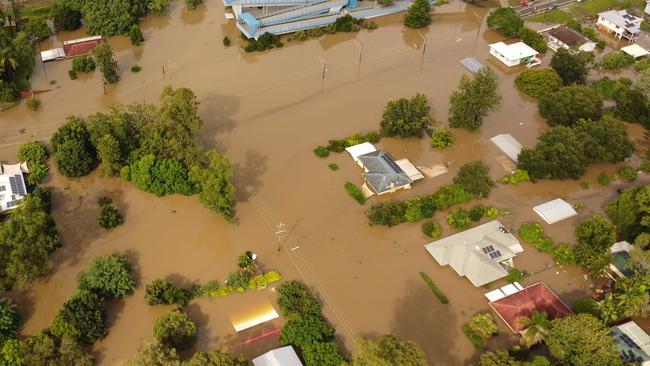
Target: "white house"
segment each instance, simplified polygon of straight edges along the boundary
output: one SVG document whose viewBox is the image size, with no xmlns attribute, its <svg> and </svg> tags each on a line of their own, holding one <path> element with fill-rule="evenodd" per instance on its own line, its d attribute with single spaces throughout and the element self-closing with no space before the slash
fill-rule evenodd
<svg viewBox="0 0 650 366">
<path fill-rule="evenodd" d="M 27 195 L 26 187 L 23 175 L 23 172 L 28 172 L 26 163 L 10 165 L 0 164 L 0 212 L 13 209 L 19 205 L 21 200 Z"/>
<path fill-rule="evenodd" d="M 497 42 L 489 45 L 490 50 L 490 54 L 500 60 L 501 62 L 510 67 L 518 65 L 522 63 L 527 63 L 537 60 L 536 55 L 539 53 L 529 46 L 522 42 L 520 42 L 508 45 L 502 42 Z"/>
<path fill-rule="evenodd" d="M 548 46 L 556 52 L 559 48 L 572 49 L 585 52 L 593 52 L 597 44 L 578 32 L 565 26 L 559 26 L 548 31 Z"/>
<path fill-rule="evenodd" d="M 636 41 L 641 33 L 640 26 L 643 20 L 642 18 L 630 14 L 625 10 L 610 10 L 598 14 L 597 28 L 614 35 L 618 39 L 624 38 L 632 42 Z"/>
</svg>

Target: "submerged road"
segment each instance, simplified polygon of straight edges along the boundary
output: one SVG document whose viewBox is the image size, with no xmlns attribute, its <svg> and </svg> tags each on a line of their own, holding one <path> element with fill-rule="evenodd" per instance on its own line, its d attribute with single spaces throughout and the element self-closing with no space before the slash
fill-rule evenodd
<svg viewBox="0 0 650 366">
<path fill-rule="evenodd" d="M 529 6 L 522 6 L 520 5 L 512 8 L 521 16 L 524 17 L 529 16 L 549 10 L 550 10 L 573 3 L 578 2 L 575 0 L 549 0 L 545 1 L 529 1 Z"/>
</svg>

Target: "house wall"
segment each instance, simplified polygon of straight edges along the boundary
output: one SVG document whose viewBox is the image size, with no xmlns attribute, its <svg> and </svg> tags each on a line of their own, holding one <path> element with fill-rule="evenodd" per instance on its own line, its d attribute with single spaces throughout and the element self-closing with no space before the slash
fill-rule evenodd
<svg viewBox="0 0 650 366">
<path fill-rule="evenodd" d="M 520 64 L 521 60 L 517 59 L 518 60 L 510 60 L 500 53 L 493 48 L 490 48 L 490 49 L 489 53 L 493 56 L 500 60 L 501 62 L 510 67 Z"/>
</svg>

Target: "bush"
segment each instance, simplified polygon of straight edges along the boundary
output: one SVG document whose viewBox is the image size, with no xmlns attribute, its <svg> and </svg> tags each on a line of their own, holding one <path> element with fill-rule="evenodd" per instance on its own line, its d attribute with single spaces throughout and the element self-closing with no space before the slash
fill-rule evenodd
<svg viewBox="0 0 650 366">
<path fill-rule="evenodd" d="M 170 347 L 180 350 L 187 348 L 195 341 L 196 337 L 197 328 L 194 322 L 185 314 L 179 310 L 173 310 L 164 314 L 155 321 L 153 330 L 155 339 Z"/>
<path fill-rule="evenodd" d="M 437 222 L 433 221 L 427 221 L 422 224 L 422 232 L 428 237 L 433 239 L 437 239 L 442 234 L 442 230 L 440 225 Z"/>
<path fill-rule="evenodd" d="M 321 311 L 321 307 L 319 302 L 304 285 L 296 281 L 283 282 L 285 283 L 278 287 L 278 297 L 277 302 L 281 310 L 282 315 L 286 317 L 309 315 L 319 315 Z"/>
<path fill-rule="evenodd" d="M 124 220 L 118 209 L 115 205 L 110 204 L 106 205 L 102 205 L 97 219 L 99 225 L 106 229 L 111 229 L 123 224 Z"/>
<path fill-rule="evenodd" d="M 335 27 L 337 31 L 346 32 L 350 32 L 355 31 L 355 27 L 353 26 L 357 25 L 357 20 L 349 14 L 346 14 L 345 16 L 337 18 L 334 24 Z"/>
<path fill-rule="evenodd" d="M 585 314 L 590 314 L 596 318 L 600 318 L 601 313 L 600 308 L 598 302 L 590 298 L 586 298 L 584 299 L 580 299 L 575 301 L 572 307 L 572 311 L 576 314 L 587 313 Z"/>
<path fill-rule="evenodd" d="M 576 263 L 573 247 L 569 245 L 565 244 L 560 244 L 551 250 L 551 254 L 552 254 L 556 262 L 561 265 L 568 265 Z"/>
<path fill-rule="evenodd" d="M 489 176 L 489 167 L 481 161 L 475 161 L 462 165 L 454 178 L 454 183 L 463 187 L 465 191 L 471 193 L 477 198 L 483 198 L 488 196 L 495 183 Z"/>
<path fill-rule="evenodd" d="M 468 215 L 472 221 L 476 222 L 479 221 L 484 216 L 485 212 L 485 207 L 482 205 L 474 205 L 469 211 Z"/>
<path fill-rule="evenodd" d="M 18 152 L 18 159 L 21 161 L 25 161 L 31 164 L 44 162 L 48 157 L 48 152 L 44 144 L 35 140 L 31 140 L 20 145 Z"/>
<path fill-rule="evenodd" d="M 597 65 L 603 69 L 612 70 L 624 68 L 634 64 L 635 60 L 633 57 L 625 53 L 618 51 L 614 51 L 605 55 Z"/>
<path fill-rule="evenodd" d="M 515 84 L 518 89 L 525 94 L 534 98 L 540 98 L 558 90 L 559 90 L 562 85 L 562 80 L 556 71 L 550 68 L 544 68 L 542 69 L 527 69 L 521 72 L 515 79 Z"/>
<path fill-rule="evenodd" d="M 16 87 L 13 83 L 6 82 L 0 79 L 0 102 L 10 103 L 16 101 L 20 95 Z"/>
<path fill-rule="evenodd" d="M 462 209 L 456 209 L 450 213 L 447 217 L 448 224 L 453 228 L 457 230 L 463 230 L 468 228 L 471 224 L 471 220 L 468 214 L 468 212 Z"/>
<path fill-rule="evenodd" d="M 597 91 L 603 99 L 610 100 L 616 99 L 619 94 L 624 91 L 629 89 L 632 85 L 632 80 L 628 78 L 623 77 L 616 79 L 611 79 L 606 76 L 591 83 L 590 87 Z"/>
<path fill-rule="evenodd" d="M 462 327 L 462 331 L 468 338 L 474 347 L 478 349 L 483 348 L 485 345 L 485 340 L 481 337 L 472 332 L 472 331 L 468 323 L 464 323 Z"/>
<path fill-rule="evenodd" d="M 507 278 L 506 276 L 506 280 L 510 283 L 518 282 L 524 279 L 525 275 L 525 273 L 515 268 L 512 268 L 509 272 Z"/>
<path fill-rule="evenodd" d="M 170 0 L 147 0 L 146 4 L 148 12 L 157 15 L 162 15 L 168 12 L 168 11 L 170 7 Z"/>
<path fill-rule="evenodd" d="M 519 229 L 519 235 L 521 239 L 528 243 L 532 245 L 540 251 L 545 253 L 549 253 L 555 247 L 555 243 L 548 237 L 544 233 L 542 226 L 536 223 L 532 222 L 522 224 Z"/>
<path fill-rule="evenodd" d="M 55 1 L 51 14 L 54 22 L 55 27 L 60 30 L 65 30 L 70 31 L 75 30 L 81 27 L 81 21 L 82 15 L 80 9 L 76 9 L 69 1 Z"/>
<path fill-rule="evenodd" d="M 145 286 L 145 298 L 150 306 L 159 304 L 185 306 L 189 301 L 191 297 L 189 291 L 178 287 L 166 279 L 156 279 Z M 213 281 L 217 283 L 209 282 L 204 289 L 209 294 L 213 291 L 218 290 L 219 286 L 218 281 Z"/>
<path fill-rule="evenodd" d="M 144 41 L 145 40 L 143 35 L 139 24 L 133 24 L 129 29 L 128 35 L 132 45 L 137 46 L 141 45 Z"/>
<path fill-rule="evenodd" d="M 243 292 L 244 289 L 248 288 L 251 278 L 252 280 L 252 276 L 249 272 L 243 271 L 237 271 L 235 272 L 231 272 L 228 277 L 227 283 L 228 287 L 229 287 L 239 292 Z"/>
<path fill-rule="evenodd" d="M 431 143 L 433 147 L 441 149 L 452 145 L 454 141 L 453 137 L 450 131 L 446 129 L 442 129 L 440 130 L 436 130 L 432 132 L 431 137 Z"/>
<path fill-rule="evenodd" d="M 96 257 L 90 264 L 87 270 L 81 273 L 79 280 L 79 288 L 93 292 L 103 297 L 117 298 L 121 297 L 125 297 L 132 294 L 135 288 L 135 279 L 132 272 L 131 266 L 125 254 L 119 253 L 112 253 L 114 254 Z"/>
<path fill-rule="evenodd" d="M 315 155 L 321 158 L 325 158 L 328 157 L 330 152 L 326 147 L 322 146 L 318 146 L 314 151 Z"/>
<path fill-rule="evenodd" d="M 106 43 L 102 43 L 94 48 L 93 53 L 97 61 L 97 63 L 102 74 L 104 83 L 109 84 L 113 84 L 119 82 L 118 68 L 118 64 L 114 57 L 112 48 Z"/>
<path fill-rule="evenodd" d="M 333 163 L 329 164 L 328 163 L 328 168 L 333 171 L 335 171 L 339 170 L 339 166 L 337 164 Z"/>
<path fill-rule="evenodd" d="M 170 194 L 179 193 L 186 195 L 190 195 L 195 192 L 196 188 L 189 178 L 187 167 L 180 161 L 174 158 L 166 159 L 156 159 L 154 155 L 150 154 L 143 157 L 128 167 L 128 177 L 136 186 L 142 190 L 156 194 L 158 196 L 162 196 Z"/>
<path fill-rule="evenodd" d="M 30 18 L 27 22 L 23 27 L 22 31 L 24 31 L 30 38 L 34 38 L 38 40 L 41 40 L 49 37 L 51 30 L 46 21 L 44 17 L 39 16 Z"/>
<path fill-rule="evenodd" d="M 406 27 L 413 28 L 421 28 L 426 26 L 431 23 L 431 9 L 430 4 L 428 0 L 415 0 L 410 6 L 404 17 L 404 23 Z"/>
<path fill-rule="evenodd" d="M 0 297 L 0 346 L 10 339 L 15 339 L 18 335 L 18 329 L 22 323 L 22 318 L 17 305 L 12 302 L 12 300 L 6 297 Z"/>
<path fill-rule="evenodd" d="M 296 32 L 295 32 L 294 36 L 296 40 L 300 41 L 304 41 L 308 39 L 309 37 L 305 31 L 301 30 Z"/>
<path fill-rule="evenodd" d="M 526 44 L 537 51 L 543 53 L 547 51 L 547 44 L 545 39 L 542 35 L 535 31 L 529 28 L 524 26 L 520 30 L 518 34 L 519 38 Z"/>
<path fill-rule="evenodd" d="M 73 70 L 69 70 L 68 73 L 69 77 L 71 80 L 75 80 L 79 78 L 78 77 L 77 72 Z"/>
<path fill-rule="evenodd" d="M 523 182 L 527 182 L 531 180 L 529 174 L 524 170 L 518 168 L 514 172 L 509 175 L 505 176 L 499 180 L 501 183 L 510 184 L 517 184 Z"/>
<path fill-rule="evenodd" d="M 88 344 L 92 344 L 96 341 L 102 339 L 107 333 L 105 307 L 104 299 L 100 296 L 92 292 L 85 290 L 78 290 L 63 305 L 55 317 L 49 331 L 55 336 L 60 337 L 64 335 L 70 336 L 81 342 Z"/>
<path fill-rule="evenodd" d="M 431 124 L 430 109 L 426 96 L 423 94 L 418 93 L 410 99 L 402 98 L 397 100 L 389 101 L 385 107 L 381 123 L 382 134 L 386 136 L 414 137 L 421 137 L 423 132 L 427 130 Z"/>
<path fill-rule="evenodd" d="M 609 175 L 608 175 L 604 172 L 602 172 L 597 178 L 597 182 L 601 185 L 606 186 L 610 184 L 611 179 Z"/>
<path fill-rule="evenodd" d="M 365 204 L 365 197 L 362 191 L 362 190 L 352 183 L 348 182 L 344 184 L 345 189 L 351 197 L 361 205 Z"/>
<path fill-rule="evenodd" d="M 281 280 L 282 278 L 279 272 L 275 271 L 269 271 L 269 272 L 262 274 L 256 276 L 249 280 L 248 289 L 259 289 L 266 288 L 270 284 Z"/>
<path fill-rule="evenodd" d="M 185 0 L 185 5 L 186 9 L 191 10 L 195 10 L 198 6 L 198 5 L 202 3 L 202 0 Z"/>
<path fill-rule="evenodd" d="M 222 42 L 225 47 L 229 47 L 231 45 L 231 41 L 228 36 L 224 36 L 223 40 L 222 41 Z"/>
<path fill-rule="evenodd" d="M 248 45 L 244 49 L 245 52 L 262 51 L 276 47 L 278 48 L 283 47 L 282 43 L 279 36 L 266 32 L 260 36 L 257 40 L 252 39 L 248 39 Z"/>
<path fill-rule="evenodd" d="M 626 165 L 619 168 L 618 173 L 621 178 L 626 181 L 631 182 L 635 180 L 637 175 L 637 170 L 630 166 Z"/>
<path fill-rule="evenodd" d="M 91 56 L 85 55 L 77 57 L 72 60 L 72 70 L 76 72 L 90 72 L 95 70 L 96 66 L 94 61 Z"/>
<path fill-rule="evenodd" d="M 377 132 L 371 132 L 364 135 L 360 133 L 355 133 L 343 139 L 337 140 L 329 140 L 327 148 L 330 152 L 335 152 L 339 153 L 345 151 L 346 148 L 355 145 L 367 142 L 374 144 L 380 141 L 381 137 Z"/>
<path fill-rule="evenodd" d="M 420 272 L 420 276 L 438 299 L 442 304 L 446 304 L 449 302 L 445 295 L 442 292 L 428 275 L 422 272 Z"/>
<path fill-rule="evenodd" d="M 28 183 L 33 186 L 39 184 L 46 178 L 49 173 L 49 169 L 46 164 L 40 163 L 33 163 L 30 167 L 30 172 L 27 178 Z"/>
<path fill-rule="evenodd" d="M 31 96 L 26 100 L 26 104 L 29 110 L 33 111 L 37 111 L 39 108 L 41 103 L 40 100 L 39 100 L 33 96 Z"/>
<path fill-rule="evenodd" d="M 130 68 L 131 72 L 135 73 L 139 73 L 142 69 L 139 65 L 136 64 L 134 65 Z"/>
</svg>

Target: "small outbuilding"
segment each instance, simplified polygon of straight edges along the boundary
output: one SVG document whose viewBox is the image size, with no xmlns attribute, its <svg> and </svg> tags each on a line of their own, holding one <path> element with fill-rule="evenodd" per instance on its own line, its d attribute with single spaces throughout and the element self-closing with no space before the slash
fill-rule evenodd
<svg viewBox="0 0 650 366">
<path fill-rule="evenodd" d="M 51 49 L 44 51 L 41 52 L 41 56 L 42 62 L 44 62 L 56 60 L 62 60 L 66 58 L 65 52 L 63 48 L 53 48 L 55 49 Z"/>
<path fill-rule="evenodd" d="M 523 42 L 519 42 L 507 45 L 503 42 L 499 42 L 488 45 L 490 54 L 506 65 L 510 67 L 518 65 L 522 63 L 528 63 L 538 61 L 537 57 L 538 52 Z"/>
<path fill-rule="evenodd" d="M 552 29 L 548 32 L 548 45 L 552 50 L 556 51 L 560 48 L 571 49 L 584 52 L 593 52 L 597 44 L 578 32 L 565 26 L 559 26 Z"/>
<path fill-rule="evenodd" d="M 252 360 L 253 366 L 303 366 L 303 365 L 292 346 L 285 346 L 287 347 L 278 348 L 270 351 Z"/>
<path fill-rule="evenodd" d="M 621 278 L 632 276 L 636 273 L 630 261 L 630 256 L 629 252 L 634 248 L 629 242 L 625 241 L 621 241 L 612 245 L 610 252 L 612 256 L 612 261 L 609 266 L 610 270 L 617 276 Z"/>
<path fill-rule="evenodd" d="M 479 287 L 507 276 L 514 264 L 512 259 L 523 250 L 517 238 L 506 229 L 497 219 L 457 234 L 449 236 L 425 245 L 425 248 L 441 266 L 449 265 L 459 275 L 468 279 L 474 286 Z"/>
<path fill-rule="evenodd" d="M 501 134 L 497 135 L 490 139 L 508 158 L 517 163 L 517 159 L 522 149 L 522 145 L 513 137 L 509 134 Z"/>
<path fill-rule="evenodd" d="M 621 359 L 626 362 L 637 364 L 643 366 L 650 366 L 650 336 L 632 320 L 627 322 L 610 328 L 612 334 L 616 345 L 621 353 Z"/>
<path fill-rule="evenodd" d="M 533 207 L 534 211 L 549 224 L 553 224 L 566 219 L 577 215 L 577 213 L 573 207 L 569 203 L 559 198 Z"/>
<path fill-rule="evenodd" d="M 637 44 L 634 44 L 627 46 L 620 49 L 620 51 L 625 53 L 633 57 L 635 60 L 650 55 L 650 52 Z"/>
<path fill-rule="evenodd" d="M 362 155 L 363 155 L 376 151 L 376 149 L 374 145 L 368 142 L 364 142 L 364 143 L 359 144 L 348 147 L 345 149 L 351 156 L 355 162 L 359 163 L 359 161 L 358 157 Z"/>
</svg>

